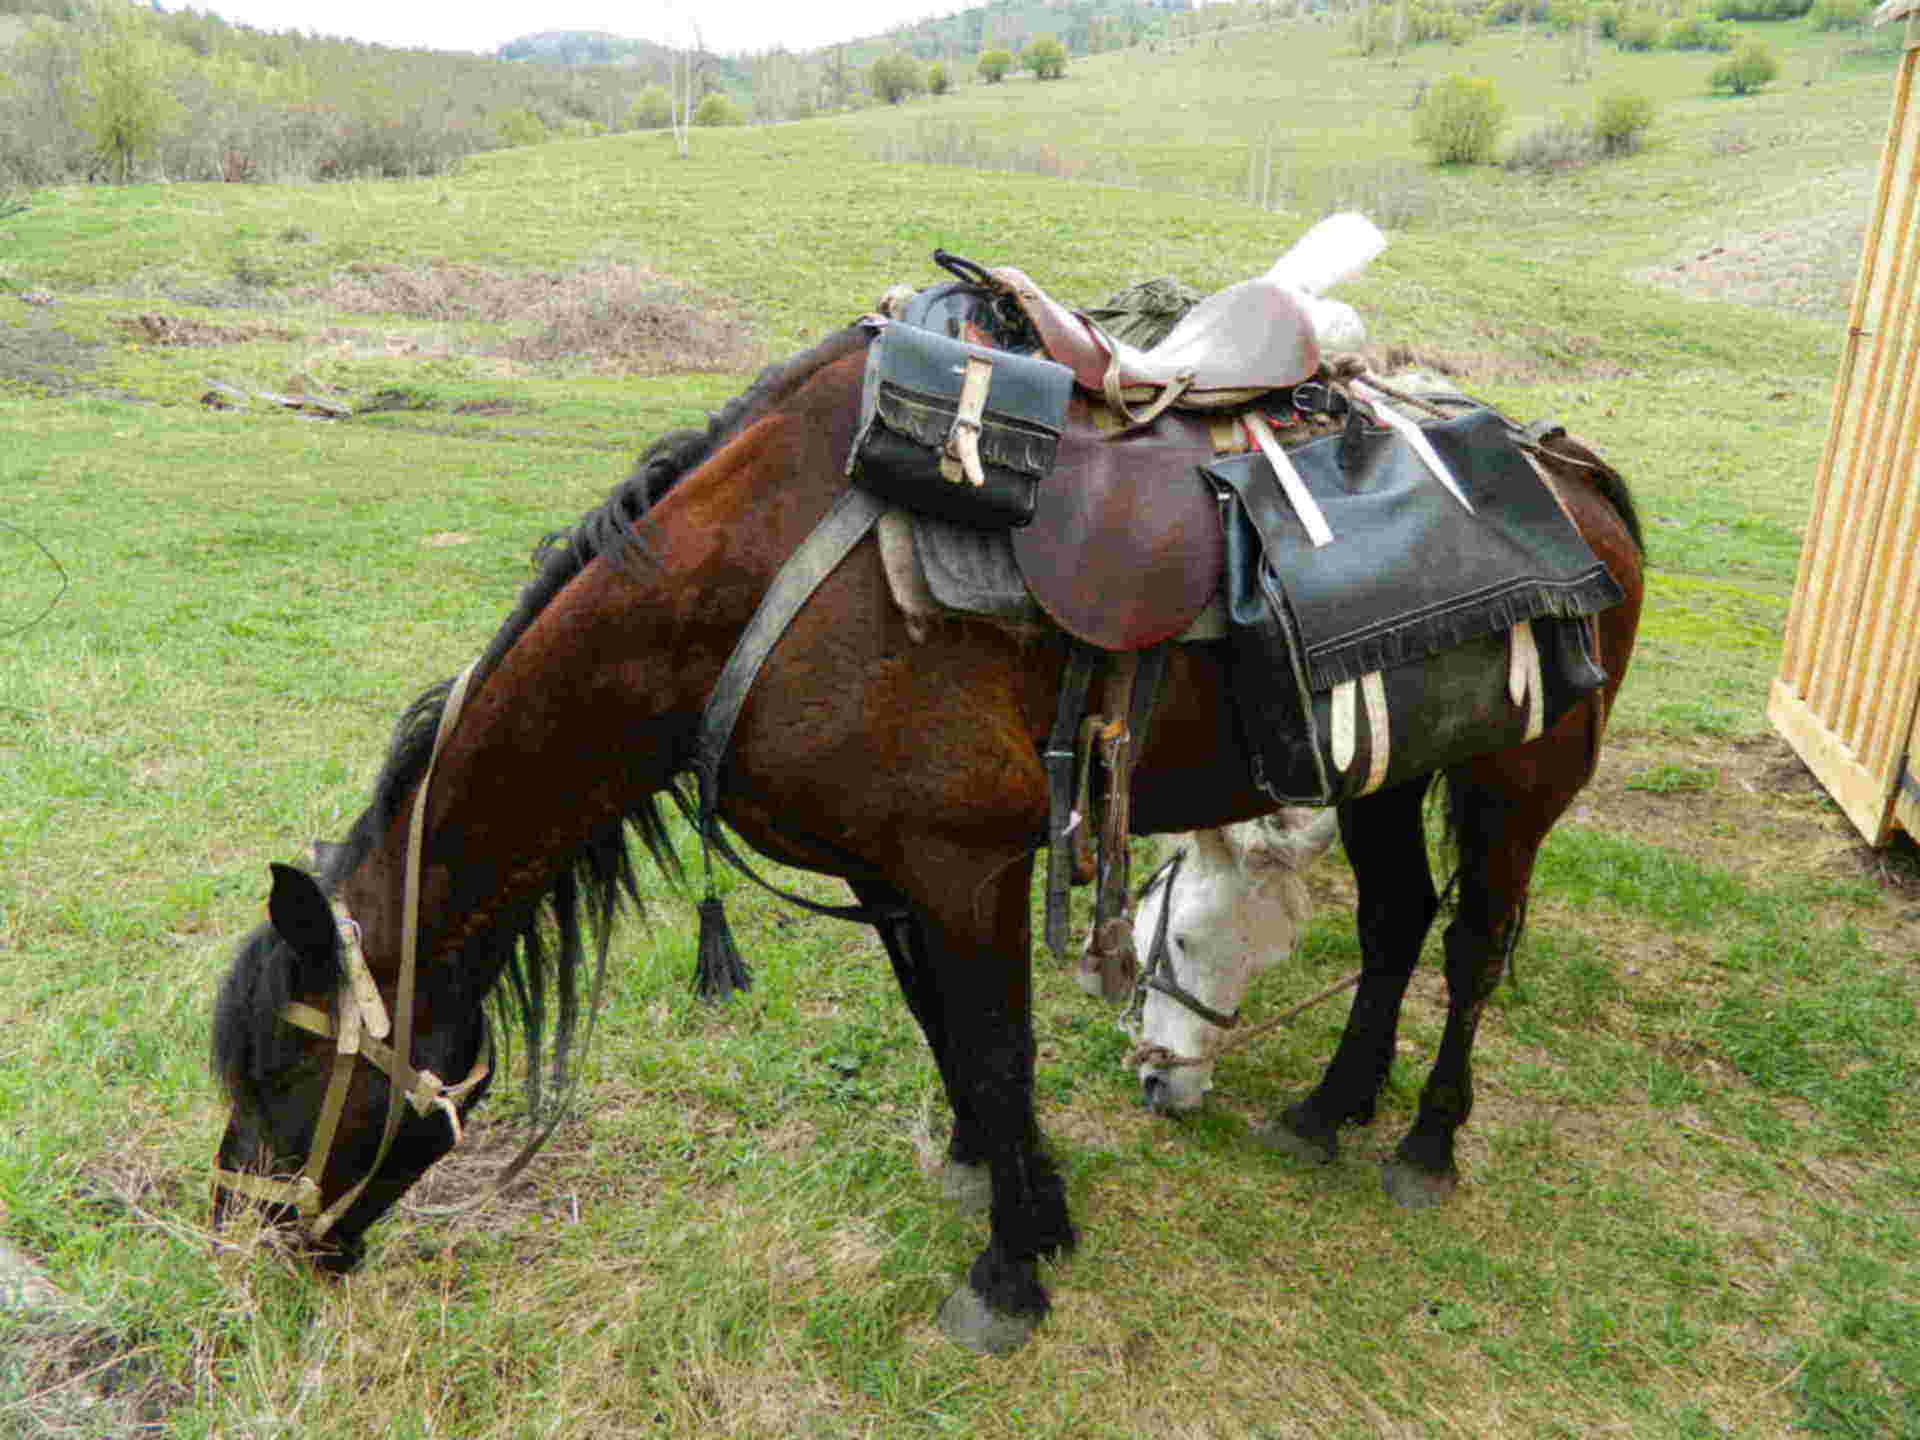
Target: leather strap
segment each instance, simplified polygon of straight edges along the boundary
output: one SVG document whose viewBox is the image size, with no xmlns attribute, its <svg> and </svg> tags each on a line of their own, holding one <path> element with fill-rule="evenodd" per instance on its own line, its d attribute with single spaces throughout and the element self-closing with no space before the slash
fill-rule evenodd
<svg viewBox="0 0 1920 1440">
<path fill-rule="evenodd" d="M 1085 708 L 1092 675 L 1103 651 L 1068 637 L 1068 661 L 1062 675 L 1053 724 L 1042 758 L 1049 794 L 1048 860 L 1044 912 L 1044 941 L 1060 963 L 1065 963 L 1068 932 L 1069 892 L 1072 880 L 1072 846 L 1069 836 L 1074 823 L 1090 824 L 1088 817 L 1073 810 L 1075 742 Z"/>
<path fill-rule="evenodd" d="M 823 582 L 866 535 L 887 507 L 887 502 L 858 487 L 849 487 L 777 572 L 717 680 L 701 716 L 689 765 L 698 786 L 698 812 L 693 818 L 705 844 L 762 888 L 813 913 L 861 923 L 898 920 L 905 912 L 898 906 L 825 906 L 777 887 L 757 875 L 722 834 L 717 820 L 720 774 L 740 712 L 759 672 L 789 625 Z"/>
</svg>

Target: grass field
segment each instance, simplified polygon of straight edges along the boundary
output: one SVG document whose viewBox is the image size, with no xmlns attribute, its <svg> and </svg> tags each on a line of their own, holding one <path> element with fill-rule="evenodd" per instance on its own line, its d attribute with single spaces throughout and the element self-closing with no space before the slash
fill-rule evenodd
<svg viewBox="0 0 1920 1440">
<path fill-rule="evenodd" d="M 1796 28 L 1769 28 L 1788 63 L 1777 90 L 1735 103 L 1706 94 L 1707 57 L 1603 58 L 1594 83 L 1566 86 L 1544 35 L 1363 63 L 1325 26 L 1184 52 L 1078 61 L 1059 85 L 1013 84 L 829 121 L 696 137 L 686 163 L 663 137 L 623 137 L 488 155 L 453 180 L 299 188 L 189 186 L 47 191 L 0 225 L 0 1117 L 0 1230 L 75 1301 L 63 1315 L 0 1307 L 0 1433 L 55 1436 L 1167 1435 L 1178 1436 L 1920 1435 L 1920 1169 L 1902 1147 L 1919 1117 L 1920 871 L 1909 852 L 1869 855 L 1762 717 L 1821 443 L 1851 264 L 1886 112 L 1890 60 Z M 1376 1165 L 1407 1123 L 1444 1008 L 1437 974 L 1416 979 L 1386 1113 L 1322 1171 L 1257 1148 L 1250 1129 L 1314 1080 L 1340 1024 L 1331 1007 L 1223 1066 L 1209 1110 L 1178 1124 L 1142 1112 L 1111 1015 L 1042 965 L 1040 1116 L 1067 1174 L 1083 1246 L 1049 1275 L 1056 1312 L 1025 1351 L 989 1363 L 948 1346 L 929 1319 L 984 1232 L 942 1205 L 929 1171 L 945 1138 L 939 1084 L 872 937 L 735 891 L 731 918 L 761 983 L 724 1010 L 691 1001 L 692 906 L 655 879 L 649 921 L 624 931 L 580 1117 L 491 1211 L 455 1223 L 399 1212 L 344 1285 L 290 1270 L 266 1250 L 213 1257 L 203 1228 L 207 1166 L 224 1118 L 203 1057 L 212 984 L 264 899 L 266 870 L 352 820 L 403 703 L 471 658 L 511 604 L 534 542 L 596 502 L 649 437 L 714 409 L 771 359 L 861 312 L 893 281 L 929 282 L 932 247 L 1020 265 L 1081 300 L 1160 272 L 1212 287 L 1258 271 L 1329 202 L 1398 194 L 1392 247 L 1351 293 L 1376 334 L 1522 418 L 1551 415 L 1591 438 L 1635 485 L 1653 549 L 1648 613 L 1598 783 L 1548 845 L 1518 972 L 1483 1031 L 1464 1187 L 1443 1211 L 1403 1215 L 1381 1194 Z M 1405 105 L 1418 78 L 1470 68 L 1496 79 L 1522 131 L 1625 80 L 1655 96 L 1661 117 L 1643 154 L 1553 179 L 1421 167 Z M 1274 1010 L 1355 962 L 1338 860 L 1315 875 L 1319 914 L 1294 974 L 1274 974 L 1252 1004 Z M 519 1137 L 524 1105 L 509 1085 L 421 1200 L 470 1191 Z M 1056 161 L 1054 177 L 898 161 L 940 128 Z M 1247 145 L 1271 133 L 1288 154 L 1282 212 L 1246 205 Z M 688 371 L 634 349 L 647 327 L 726 364 Z M 354 413 L 329 421 L 262 395 L 319 397 Z"/>
</svg>

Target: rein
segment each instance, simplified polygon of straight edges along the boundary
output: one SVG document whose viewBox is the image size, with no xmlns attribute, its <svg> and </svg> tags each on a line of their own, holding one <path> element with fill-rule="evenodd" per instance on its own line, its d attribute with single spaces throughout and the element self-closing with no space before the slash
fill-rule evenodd
<svg viewBox="0 0 1920 1440">
<path fill-rule="evenodd" d="M 1213 1009 L 1180 985 L 1175 975 L 1167 942 L 1173 885 L 1187 853 L 1182 849 L 1148 879 L 1142 890 L 1143 897 L 1163 882 L 1166 890 L 1147 961 L 1141 970 L 1132 1001 L 1121 1022 L 1124 1027 L 1136 1031 L 1142 1022 L 1147 990 L 1162 993 L 1222 1032 L 1232 1032 L 1197 1056 L 1180 1056 L 1160 1045 L 1137 1044 L 1124 1063 L 1130 1070 L 1146 1063 L 1162 1069 L 1182 1068 L 1210 1063 L 1285 1025 L 1310 1009 L 1357 985 L 1361 977 L 1359 971 L 1329 986 L 1290 1009 L 1246 1029 L 1239 1031 L 1240 1015 Z"/>
</svg>

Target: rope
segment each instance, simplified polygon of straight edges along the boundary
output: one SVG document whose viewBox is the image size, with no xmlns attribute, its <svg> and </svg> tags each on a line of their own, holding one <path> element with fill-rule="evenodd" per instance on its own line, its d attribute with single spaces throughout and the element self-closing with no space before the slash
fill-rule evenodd
<svg viewBox="0 0 1920 1440">
<path fill-rule="evenodd" d="M 1287 1010 L 1254 1026 L 1229 1034 L 1207 1053 L 1193 1057 L 1175 1055 L 1162 1046 L 1141 1044 L 1136 1046 L 1124 1063 L 1131 1070 L 1143 1064 L 1152 1064 L 1162 1068 L 1179 1068 L 1211 1063 L 1290 1022 L 1308 1010 L 1357 985 L 1362 977 L 1360 972 L 1355 972 Z"/>
</svg>

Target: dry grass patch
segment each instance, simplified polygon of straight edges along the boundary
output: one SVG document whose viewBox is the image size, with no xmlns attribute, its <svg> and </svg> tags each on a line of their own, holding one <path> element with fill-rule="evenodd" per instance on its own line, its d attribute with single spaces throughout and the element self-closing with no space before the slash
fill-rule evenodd
<svg viewBox="0 0 1920 1440">
<path fill-rule="evenodd" d="M 260 325 L 212 324 L 184 317 L 160 313 L 149 312 L 114 319 L 115 327 L 137 342 L 166 347 L 212 347 L 266 340 L 285 342 L 299 338 L 298 333 L 282 328 Z"/>
<path fill-rule="evenodd" d="M 606 263 L 565 271 L 502 271 L 469 264 L 434 262 L 415 266 L 371 265 L 354 267 L 304 297 L 314 302 L 350 314 L 397 316 L 444 323 L 504 326 L 510 333 L 501 350 L 509 358 L 526 366 L 583 365 L 596 371 L 642 375 L 746 372 L 764 363 L 765 351 L 746 318 L 717 300 L 690 292 L 645 267 Z"/>
</svg>

